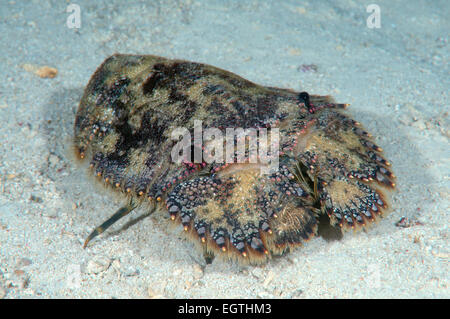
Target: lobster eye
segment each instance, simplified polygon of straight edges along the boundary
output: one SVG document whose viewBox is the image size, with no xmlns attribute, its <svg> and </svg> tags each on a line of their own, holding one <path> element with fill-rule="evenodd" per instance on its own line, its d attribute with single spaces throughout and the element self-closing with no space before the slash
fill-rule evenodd
<svg viewBox="0 0 450 319">
<path fill-rule="evenodd" d="M 303 101 L 308 108 L 310 105 L 310 98 L 308 93 L 306 92 L 301 92 L 299 95 L 299 99 Z"/>
</svg>

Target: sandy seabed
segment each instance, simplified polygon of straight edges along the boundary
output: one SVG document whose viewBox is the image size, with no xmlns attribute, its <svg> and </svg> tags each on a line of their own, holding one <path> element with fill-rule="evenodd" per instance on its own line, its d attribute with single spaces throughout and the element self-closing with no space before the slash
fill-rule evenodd
<svg viewBox="0 0 450 319">
<path fill-rule="evenodd" d="M 381 28 L 368 28 L 366 7 L 374 1 L 157 1 L 147 4 L 123 1 L 79 1 L 81 28 L 69 28 L 66 1 L 4 1 L 0 4 L 1 50 L 0 115 L 0 298 L 332 298 L 449 298 L 449 182 L 450 162 L 448 103 L 449 97 L 449 53 L 448 38 L 450 7 L 449 1 L 375 1 L 380 8 Z M 367 231 L 347 234 L 340 240 L 328 241 L 319 236 L 283 258 L 274 259 L 263 267 L 241 266 L 217 260 L 206 266 L 200 253 L 176 231 L 167 229 L 161 216 L 149 216 L 143 208 L 122 220 L 100 237 L 85 251 L 81 245 L 91 229 L 111 215 L 124 200 L 97 187 L 84 168 L 77 166 L 71 156 L 71 143 L 75 113 L 84 88 L 95 69 L 104 59 L 115 52 L 158 55 L 207 63 L 229 70 L 259 84 L 290 88 L 315 94 L 332 94 L 337 101 L 351 103 L 348 112 L 371 132 L 391 162 L 397 178 L 397 190 L 392 199 L 392 212 Z M 407 217 L 406 227 L 395 226 L 403 217 Z"/>
</svg>

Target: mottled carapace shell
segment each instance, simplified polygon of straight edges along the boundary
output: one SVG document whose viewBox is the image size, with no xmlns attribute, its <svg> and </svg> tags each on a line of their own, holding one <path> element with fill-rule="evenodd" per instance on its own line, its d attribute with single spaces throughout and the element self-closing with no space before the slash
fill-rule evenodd
<svg viewBox="0 0 450 319">
<path fill-rule="evenodd" d="M 308 239 L 316 233 L 320 214 L 328 216 L 331 224 L 347 228 L 358 228 L 377 218 L 387 209 L 387 198 L 383 191 L 395 187 L 389 165 L 381 154 L 382 150 L 371 141 L 369 134 L 343 111 L 345 104 L 336 104 L 328 97 L 257 85 L 234 74 L 209 65 L 148 55 L 125 55 L 117 54 L 108 58 L 95 72 L 88 84 L 76 115 L 75 126 L 75 147 L 79 158 L 89 161 L 93 173 L 115 189 L 129 196 L 138 203 L 147 202 L 154 203 L 176 222 L 181 223 L 192 239 L 210 253 L 256 264 L 266 262 L 272 255 L 278 255 Z M 214 163 L 173 163 L 171 152 L 176 142 L 170 136 L 176 127 L 184 127 L 193 132 L 194 120 L 201 120 L 203 128 L 257 128 L 280 129 L 279 169 L 271 174 L 261 174 L 261 164 L 241 163 L 228 164 Z"/>
</svg>

